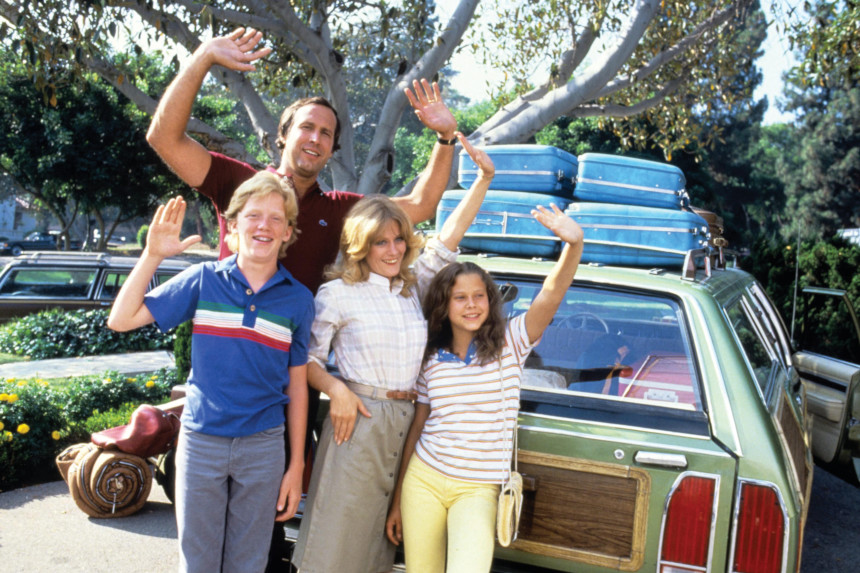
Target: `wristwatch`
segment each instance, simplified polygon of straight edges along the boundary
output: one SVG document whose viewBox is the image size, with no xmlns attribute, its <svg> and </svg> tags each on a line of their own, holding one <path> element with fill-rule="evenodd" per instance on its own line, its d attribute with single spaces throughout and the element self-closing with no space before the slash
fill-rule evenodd
<svg viewBox="0 0 860 573">
<path fill-rule="evenodd" d="M 456 136 L 455 136 L 450 139 L 445 139 L 440 136 L 437 135 L 437 142 L 442 145 L 447 145 L 452 146 L 456 144 L 458 140 Z"/>
</svg>

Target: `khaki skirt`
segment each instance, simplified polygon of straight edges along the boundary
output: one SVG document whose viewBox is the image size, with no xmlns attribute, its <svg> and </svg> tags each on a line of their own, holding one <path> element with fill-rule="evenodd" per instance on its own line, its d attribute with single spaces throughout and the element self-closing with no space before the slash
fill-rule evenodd
<svg viewBox="0 0 860 573">
<path fill-rule="evenodd" d="M 305 511 L 293 557 L 293 564 L 303 573 L 379 573 L 391 571 L 393 565 L 395 548 L 385 536 L 385 525 L 391 499 L 396 485 L 403 445 L 414 414 L 414 404 L 400 400 L 377 400 L 361 398 L 373 417 L 358 416 L 352 437 L 340 446 L 335 444 L 330 416 L 325 419 L 319 448 L 315 458 Z"/>
</svg>

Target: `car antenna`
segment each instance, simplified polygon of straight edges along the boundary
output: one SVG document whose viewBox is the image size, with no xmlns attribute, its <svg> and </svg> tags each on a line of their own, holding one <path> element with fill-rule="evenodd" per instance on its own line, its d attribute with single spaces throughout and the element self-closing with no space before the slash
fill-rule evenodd
<svg viewBox="0 0 860 573">
<path fill-rule="evenodd" d="M 800 242 L 800 234 L 798 231 L 797 236 L 797 245 L 795 251 L 795 275 L 793 299 L 792 309 L 791 328 L 790 339 L 794 345 L 795 338 L 794 335 L 796 312 L 798 288 L 799 284 L 799 268 Z"/>
</svg>

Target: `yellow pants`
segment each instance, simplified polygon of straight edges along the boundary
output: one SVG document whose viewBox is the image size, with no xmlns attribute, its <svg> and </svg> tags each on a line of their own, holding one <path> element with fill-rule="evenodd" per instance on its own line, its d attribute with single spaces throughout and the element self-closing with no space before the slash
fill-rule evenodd
<svg viewBox="0 0 860 573">
<path fill-rule="evenodd" d="M 409 573 L 474 573 L 489 572 L 492 562 L 495 539 L 495 523 L 499 489 L 499 485 L 472 483 L 447 477 L 438 472 L 413 455 L 404 478 L 401 499 L 401 509 L 405 550 L 406 568 Z"/>
</svg>

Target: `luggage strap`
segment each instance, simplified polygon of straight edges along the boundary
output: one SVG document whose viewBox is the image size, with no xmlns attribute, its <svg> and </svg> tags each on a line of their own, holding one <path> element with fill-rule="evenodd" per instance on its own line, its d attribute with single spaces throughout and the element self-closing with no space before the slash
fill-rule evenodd
<svg viewBox="0 0 860 573">
<path fill-rule="evenodd" d="M 651 192 L 680 196 L 684 196 L 686 193 L 685 189 L 675 191 L 667 189 L 662 189 L 654 187 L 650 187 L 609 181 L 585 178 L 580 178 L 576 178 L 578 182 L 600 185 L 610 187 L 614 187 Z"/>
</svg>

